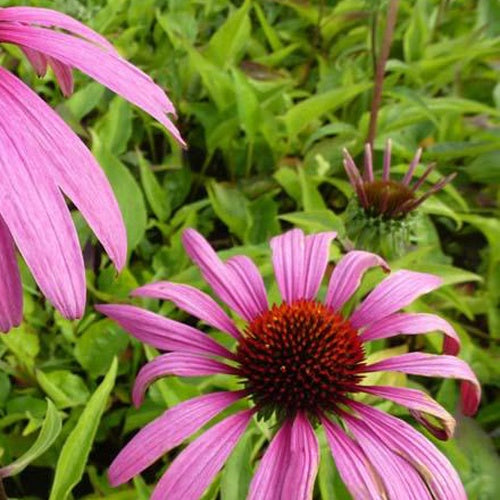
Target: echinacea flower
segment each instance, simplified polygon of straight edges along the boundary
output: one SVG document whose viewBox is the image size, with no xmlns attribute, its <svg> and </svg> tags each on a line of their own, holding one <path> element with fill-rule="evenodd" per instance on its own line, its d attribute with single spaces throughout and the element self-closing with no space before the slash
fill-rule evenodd
<svg viewBox="0 0 500 500">
<path fill-rule="evenodd" d="M 318 295 L 329 258 L 329 248 L 335 233 L 322 233 L 306 236 L 297 228 L 271 240 L 272 260 L 282 302 L 269 306 L 263 279 L 251 259 L 239 255 L 222 262 L 204 238 L 191 228 L 183 234 L 185 249 L 217 296 L 246 323 L 241 330 L 214 299 L 189 285 L 161 282 L 140 287 L 132 295 L 170 300 L 191 315 L 234 338 L 234 349 L 229 350 L 198 329 L 131 305 L 101 305 L 96 308 L 140 340 L 166 352 L 141 368 L 133 389 L 133 402 L 139 407 L 149 384 L 163 376 L 195 377 L 222 374 L 239 378 L 242 390 L 214 392 L 180 403 L 144 427 L 122 450 L 109 468 L 110 484 L 117 486 L 131 479 L 241 399 L 247 401 L 250 407 L 224 418 L 191 442 L 175 459 L 154 489 L 152 500 L 198 500 L 224 464 L 254 415 L 276 422 L 278 429 L 263 455 L 251 483 L 247 497 L 252 500 L 311 500 L 319 458 L 315 428 L 322 426 L 341 477 L 355 499 L 467 499 L 456 471 L 434 445 L 407 423 L 358 400 L 361 392 L 407 407 L 414 418 L 438 438 L 447 439 L 454 433 L 454 418 L 423 391 L 402 387 L 362 385 L 366 373 L 392 371 L 415 375 L 456 378 L 462 380 L 462 409 L 468 415 L 475 413 L 481 396 L 478 381 L 467 364 L 455 356 L 459 349 L 459 339 L 450 324 L 434 314 L 397 312 L 416 298 L 437 288 L 442 280 L 432 275 L 402 270 L 393 273 L 376 286 L 349 316 L 343 312 L 368 269 L 378 266 L 389 272 L 386 262 L 377 255 L 363 251 L 353 251 L 345 255 L 334 268 L 323 300 Z M 444 355 L 410 352 L 370 364 L 365 357 L 364 343 L 401 334 L 411 335 L 439 330 L 445 334 Z"/>
<path fill-rule="evenodd" d="M 69 198 L 83 215 L 118 269 L 123 267 L 126 257 L 126 235 L 121 213 L 108 181 L 90 152 L 64 121 L 41 99 L 9 71 L 0 67 L 0 216 L 0 331 L 6 331 L 20 323 L 22 316 L 22 291 L 14 247 L 19 249 L 44 295 L 69 319 L 81 316 L 85 302 L 85 280 L 83 259 L 75 228 L 63 194 Z M 52 68 L 64 94 L 69 95 L 73 89 L 72 68 L 77 68 L 139 107 L 161 122 L 180 143 L 184 144 L 176 128 L 166 115 L 175 113 L 174 107 L 163 91 L 144 73 L 121 57 L 106 39 L 71 17 L 49 9 L 24 7 L 0 8 L 0 42 L 19 45 L 39 75 L 44 75 L 48 66 Z"/>
<path fill-rule="evenodd" d="M 347 221 L 346 226 L 349 237 L 353 240 L 355 247 L 383 253 L 387 255 L 399 255 L 412 237 L 413 223 L 412 214 L 425 200 L 448 184 L 455 177 L 454 173 L 443 178 L 420 196 L 418 192 L 436 165 L 432 163 L 427 167 L 421 176 L 411 183 L 416 168 L 421 160 L 422 148 L 418 149 L 404 177 L 400 180 L 391 179 L 390 174 L 392 142 L 388 139 L 384 153 L 382 176 L 379 180 L 374 175 L 372 150 L 370 144 L 365 144 L 364 164 L 363 175 L 358 169 L 353 159 L 347 150 L 343 150 L 344 159 L 343 164 L 351 184 L 358 197 L 350 203 L 347 212 Z"/>
</svg>

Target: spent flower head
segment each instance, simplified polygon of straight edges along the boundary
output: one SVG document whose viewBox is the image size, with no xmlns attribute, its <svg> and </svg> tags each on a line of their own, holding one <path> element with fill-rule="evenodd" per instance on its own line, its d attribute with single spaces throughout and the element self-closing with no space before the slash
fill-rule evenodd
<svg viewBox="0 0 500 500">
<path fill-rule="evenodd" d="M 65 317 L 74 318 L 81 316 L 84 308 L 86 291 L 83 259 L 76 230 L 62 193 L 70 198 L 86 220 L 119 270 L 124 266 L 127 252 L 125 228 L 119 207 L 106 176 L 84 144 L 64 121 L 24 83 L 6 69 L 0 67 L 0 194 L 0 331 L 6 331 L 22 322 L 22 289 L 15 251 L 17 247 L 43 293 Z M 51 67 L 64 94 L 69 96 L 73 89 L 72 69 L 77 68 L 148 113 L 164 125 L 180 144 L 184 143 L 178 131 L 167 115 L 175 113 L 173 105 L 163 91 L 144 73 L 121 57 L 105 38 L 71 17 L 49 9 L 29 7 L 0 8 L 0 42 L 18 45 L 37 73 L 42 76 Z"/>
<path fill-rule="evenodd" d="M 392 142 L 388 139 L 384 153 L 383 162 L 383 169 L 381 178 L 375 178 L 374 171 L 372 150 L 370 144 L 365 145 L 363 174 L 361 174 L 353 159 L 347 150 L 343 150 L 344 159 L 343 164 L 350 181 L 357 195 L 357 199 L 350 202 L 347 211 L 347 232 L 357 248 L 369 249 L 390 256 L 401 254 L 412 240 L 415 221 L 415 210 L 427 199 L 433 194 L 440 190 L 455 177 L 455 173 L 446 176 L 423 193 L 418 192 L 436 165 L 432 163 L 426 168 L 422 175 L 412 182 L 415 170 L 421 160 L 422 148 L 418 149 L 405 174 L 401 180 L 391 179 L 390 175 Z"/>
<path fill-rule="evenodd" d="M 420 389 L 366 384 L 365 377 L 368 373 L 390 371 L 420 376 L 454 378 L 462 380 L 462 410 L 468 415 L 475 414 L 480 398 L 480 386 L 469 366 L 457 357 L 460 342 L 452 326 L 437 315 L 399 312 L 418 297 L 439 287 L 442 281 L 434 275 L 403 270 L 391 273 L 348 315 L 345 307 L 359 287 L 365 271 L 377 266 L 389 273 L 388 263 L 375 254 L 356 250 L 345 255 L 334 268 L 323 296 L 319 293 L 329 259 L 329 249 L 335 233 L 322 233 L 306 236 L 297 228 L 271 240 L 272 262 L 282 301 L 269 306 L 265 283 L 253 261 L 241 254 L 222 262 L 204 238 L 190 228 L 183 235 L 184 247 L 218 298 L 244 321 L 241 329 L 212 297 L 188 285 L 169 282 L 154 283 L 137 289 L 132 295 L 169 300 L 194 317 L 232 337 L 230 349 L 196 328 L 131 305 L 105 304 L 96 308 L 145 343 L 166 351 L 140 369 L 133 390 L 133 402 L 139 406 L 149 385 L 158 378 L 168 376 L 194 377 L 220 375 L 237 378 L 242 390 L 213 392 L 179 403 L 143 428 L 123 449 L 110 466 L 109 477 L 114 486 L 127 482 L 238 402 L 239 407 L 195 438 L 172 462 L 154 490 L 152 500 L 197 500 L 213 481 L 255 415 L 276 424 L 277 429 L 261 459 L 249 488 L 248 499 L 311 500 L 318 467 L 319 451 L 316 429 L 323 426 L 338 471 L 354 499 L 407 498 L 467 499 L 459 477 L 445 456 L 428 440 L 407 423 L 361 401 L 359 394 L 379 397 L 407 408 L 413 417 L 439 439 L 448 439 L 453 433 L 455 421 L 447 411 Z M 410 352 L 371 363 L 365 355 L 365 343 L 400 335 L 412 335 L 436 331 L 444 332 L 443 355 Z"/>
</svg>

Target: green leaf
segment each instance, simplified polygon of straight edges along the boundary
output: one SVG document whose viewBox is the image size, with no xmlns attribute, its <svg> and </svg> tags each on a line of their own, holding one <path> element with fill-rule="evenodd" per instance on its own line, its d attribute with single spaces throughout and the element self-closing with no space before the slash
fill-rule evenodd
<svg viewBox="0 0 500 500">
<path fill-rule="evenodd" d="M 361 83 L 331 90 L 311 97 L 302 101 L 294 106 L 283 116 L 288 132 L 291 136 L 295 136 L 303 129 L 313 121 L 326 113 L 333 111 L 358 95 L 371 87 L 372 83 Z"/>
<path fill-rule="evenodd" d="M 127 149 L 127 145 L 132 133 L 132 116 L 131 105 L 126 101 L 119 97 L 115 97 L 111 102 L 109 109 L 101 121 L 97 124 L 96 129 L 100 137 L 105 138 L 107 148 L 112 154 L 117 155 L 124 153 Z"/>
<path fill-rule="evenodd" d="M 167 221 L 171 213 L 171 208 L 168 196 L 159 183 L 154 174 L 149 163 L 145 159 L 138 151 L 138 161 L 140 170 L 141 182 L 148 202 L 156 217 L 161 221 Z"/>
<path fill-rule="evenodd" d="M 410 62 L 418 60 L 422 58 L 429 35 L 428 23 L 425 16 L 425 4 L 422 0 L 418 0 L 413 7 L 412 12 L 412 16 L 408 28 L 405 33 L 403 40 L 403 45 L 405 61 Z"/>
<path fill-rule="evenodd" d="M 345 233 L 344 225 L 341 218 L 331 211 L 329 210 L 314 210 L 316 211 L 296 212 L 280 215 L 280 218 L 298 226 L 311 233 L 325 231 L 337 231 L 339 236 L 343 236 Z"/>
<path fill-rule="evenodd" d="M 88 456 L 97 431 L 98 426 L 107 403 L 108 398 L 113 388 L 117 371 L 117 362 L 116 357 L 103 381 L 91 397 L 74 428 L 69 435 L 63 446 L 57 462 L 54 481 L 52 487 L 49 500 L 66 500 L 74 486 L 79 482 L 83 475 Z"/>
<path fill-rule="evenodd" d="M 255 140 L 255 136 L 258 130 L 260 112 L 260 105 L 256 93 L 249 83 L 248 79 L 241 71 L 234 69 L 232 73 L 235 85 L 235 91 L 237 103 L 238 114 L 241 125 L 247 136 L 249 141 L 252 142 Z"/>
<path fill-rule="evenodd" d="M 124 221 L 127 233 L 128 249 L 129 253 L 133 250 L 142 239 L 146 231 L 147 215 L 144 198 L 142 192 L 135 179 L 122 162 L 107 149 L 97 135 L 93 133 L 93 146 L 92 151 L 103 168 L 112 187 L 120 208 Z"/>
<path fill-rule="evenodd" d="M 54 404 L 49 400 L 47 400 L 47 409 L 41 430 L 36 440 L 29 450 L 16 460 L 7 466 L 0 469 L 0 478 L 8 477 L 19 474 L 32 462 L 44 453 L 52 445 L 59 434 L 62 427 L 61 418 Z"/>
<path fill-rule="evenodd" d="M 81 405 L 85 403 L 90 395 L 86 385 L 80 377 L 66 370 L 57 370 L 46 373 L 37 369 L 36 376 L 37 380 L 43 390 L 54 402 L 59 409 Z"/>
<path fill-rule="evenodd" d="M 248 202 L 243 193 L 236 188 L 226 184 L 218 183 L 210 180 L 207 184 L 207 191 L 214 210 L 217 215 L 240 240 L 243 240 L 247 227 L 247 214 L 246 209 Z"/>
<path fill-rule="evenodd" d="M 78 90 L 64 102 L 64 106 L 68 108 L 73 116 L 78 120 L 80 120 L 93 110 L 101 101 L 106 90 L 104 86 L 96 82 L 92 82 Z"/>
<path fill-rule="evenodd" d="M 123 330 L 110 320 L 105 319 L 94 323 L 78 338 L 74 352 L 75 357 L 80 364 L 89 374 L 93 378 L 104 374 L 108 371 L 114 357 L 122 353 L 129 343 L 129 337 Z"/>
<path fill-rule="evenodd" d="M 277 219 L 278 213 L 278 204 L 273 200 L 271 196 L 262 196 L 257 199 L 249 202 L 247 207 L 248 225 L 245 236 L 245 243 L 254 243 L 254 244 L 266 242 L 273 236 L 280 232 L 280 226 Z"/>
<path fill-rule="evenodd" d="M 250 6 L 250 0 L 245 0 L 242 6 L 231 14 L 226 21 L 217 31 L 212 37 L 209 43 L 207 54 L 210 59 L 220 67 L 226 68 L 239 60 L 245 47 L 249 40 L 251 27 L 248 13 Z"/>
</svg>

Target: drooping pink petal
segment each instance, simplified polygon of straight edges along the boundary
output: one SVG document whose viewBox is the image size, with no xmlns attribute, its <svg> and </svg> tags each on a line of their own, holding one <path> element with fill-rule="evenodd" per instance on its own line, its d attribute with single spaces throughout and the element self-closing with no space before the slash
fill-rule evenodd
<svg viewBox="0 0 500 500">
<path fill-rule="evenodd" d="M 283 484 L 288 463 L 290 456 L 290 449 L 291 421 L 286 420 L 272 440 L 263 457 L 251 482 L 247 500 L 259 500 L 276 499 L 281 498 L 281 493 L 283 490 Z"/>
<path fill-rule="evenodd" d="M 373 165 L 373 158 L 372 151 L 370 143 L 365 144 L 364 167 L 364 172 L 363 176 L 365 180 L 370 182 L 374 180 Z"/>
<path fill-rule="evenodd" d="M 109 468 L 109 478 L 111 486 L 117 486 L 128 481 L 133 477 L 139 474 L 157 460 L 197 431 L 218 414 L 241 398 L 241 393 L 224 391 L 200 396 L 181 403 L 168 410 L 143 428 L 120 452 Z"/>
<path fill-rule="evenodd" d="M 385 445 L 404 458 L 414 466 L 421 474 L 434 496 L 438 500 L 466 500 L 467 497 L 458 475 L 446 457 L 429 441 L 422 435 L 401 419 L 396 418 L 372 407 L 356 402 L 352 402 L 351 406 L 364 420 L 372 430 L 374 434 L 378 435 Z"/>
<path fill-rule="evenodd" d="M 282 471 L 285 475 L 281 497 L 291 500 L 311 500 L 313 492 L 315 479 L 318 468 L 319 449 L 317 439 L 313 428 L 304 414 L 298 413 L 293 422 L 290 434 L 289 458 L 286 470 Z"/>
<path fill-rule="evenodd" d="M 235 369 L 219 361 L 196 354 L 181 352 L 173 352 L 158 356 L 143 366 L 140 370 L 136 378 L 133 389 L 132 394 L 134 405 L 137 407 L 141 405 L 146 391 L 150 384 L 159 378 L 173 375 L 183 377 L 195 377 L 219 374 L 235 374 Z"/>
<path fill-rule="evenodd" d="M 343 162 L 344 168 L 349 178 L 351 184 L 357 193 L 361 204 L 364 208 L 368 208 L 368 202 L 364 186 L 363 180 L 355 163 L 349 152 L 344 148 L 342 152 L 344 157 Z"/>
<path fill-rule="evenodd" d="M 447 321 L 436 315 L 423 313 L 395 313 L 371 324 L 367 329 L 360 334 L 360 337 L 363 342 L 392 337 L 400 334 L 409 335 L 421 334 L 436 331 L 442 331 L 445 335 L 445 339 L 443 343 L 443 352 L 446 354 L 457 355 L 460 349 L 460 339 L 452 326 Z"/>
<path fill-rule="evenodd" d="M 184 231 L 182 238 L 184 246 L 191 259 L 199 268 L 205 280 L 219 297 L 230 307 L 246 320 L 251 321 L 261 313 L 264 312 L 257 305 L 247 291 L 247 287 L 242 282 L 238 274 L 234 270 L 223 263 L 203 236 L 194 229 L 189 228 Z"/>
<path fill-rule="evenodd" d="M 11 109 L 0 91 L 0 116 L 9 116 L 9 122 L 0 121 L 0 212 L 19 250 L 44 294 L 62 314 L 69 318 L 73 319 L 81 316 L 84 310 L 86 290 L 83 260 L 76 232 L 68 209 L 61 193 L 45 174 L 43 170 L 43 160 L 30 150 L 26 131 L 22 131 L 15 119 L 15 110 Z M 0 90 L 2 87 L 4 70 L 0 69 Z"/>
<path fill-rule="evenodd" d="M 233 358 L 233 354 L 204 333 L 188 325 L 169 319 L 136 306 L 115 304 L 103 304 L 95 306 L 98 311 L 112 319 L 139 340 L 162 350 L 207 355 L 211 355 Z"/>
<path fill-rule="evenodd" d="M 20 275 L 16 259 L 14 243 L 11 236 L 8 228 L 0 215 L 0 332 L 7 332 L 13 327 L 18 326 L 22 320 L 22 288 Z"/>
<path fill-rule="evenodd" d="M 299 229 L 292 229 L 284 234 L 271 239 L 270 244 L 272 251 L 272 259 L 276 280 L 282 297 L 284 301 L 290 303 L 299 299 L 304 298 L 305 256 L 305 237 L 303 231 Z"/>
<path fill-rule="evenodd" d="M 0 100 L 3 104 L 6 115 L 10 117 L 8 130 L 22 149 L 28 151 L 40 174 L 61 187 L 83 215 L 113 261 L 119 270 L 125 265 L 127 249 L 126 233 L 120 210 L 108 180 L 90 152 L 64 121 L 40 98 L 26 85 L 4 69 L 0 68 Z"/>
<path fill-rule="evenodd" d="M 239 277 L 239 282 L 245 289 L 246 295 L 251 298 L 254 304 L 254 309 L 263 312 L 268 309 L 268 304 L 267 295 L 263 279 L 258 269 L 252 260 L 246 256 L 242 255 L 238 255 L 230 258 L 226 261 L 226 266 L 234 271 L 234 273 Z"/>
<path fill-rule="evenodd" d="M 11 23 L 0 23 L 0 39 L 5 42 L 13 43 L 39 51 L 50 57 L 55 59 L 68 66 L 77 68 L 121 96 L 145 111 L 165 126 L 172 135 L 181 145 L 186 145 L 176 127 L 167 116 L 168 113 L 175 114 L 175 110 L 171 102 L 162 90 L 144 73 L 123 59 L 115 52 L 104 50 L 92 42 L 64 33 L 54 31 L 47 29 Z"/>
<path fill-rule="evenodd" d="M 132 296 L 151 297 L 171 301 L 180 308 L 210 325 L 216 328 L 231 334 L 234 338 L 238 339 L 241 335 L 234 323 L 221 307 L 208 295 L 191 286 L 171 282 L 163 281 L 146 285 L 138 288 L 131 293 Z"/>
<path fill-rule="evenodd" d="M 389 272 L 389 266 L 382 258 L 375 254 L 364 251 L 349 251 L 338 263 L 335 267 L 330 279 L 324 304 L 338 311 L 352 296 L 358 288 L 365 272 L 372 267 L 379 266 L 385 271 Z"/>
<path fill-rule="evenodd" d="M 400 270 L 392 274 L 381 282 L 367 297 L 357 308 L 351 316 L 350 321 L 354 328 L 359 328 L 363 326 L 368 326 L 408 305 L 420 296 L 429 292 L 439 287 L 442 283 L 442 279 L 434 275 L 404 270 Z"/>
<path fill-rule="evenodd" d="M 160 480 L 152 495 L 151 500 L 198 500 L 222 467 L 247 427 L 254 410 L 244 410 L 223 420 L 204 433 L 187 447 L 175 460 Z"/>
<path fill-rule="evenodd" d="M 467 363 L 460 359 L 449 355 L 435 355 L 426 353 L 412 352 L 389 358 L 364 367 L 364 371 L 368 372 L 383 371 L 395 371 L 415 375 L 435 377 L 453 378 L 462 380 L 461 388 L 462 398 L 462 409 L 465 415 L 472 415 L 476 413 L 480 401 L 481 393 L 481 387 L 475 375 Z"/>
<path fill-rule="evenodd" d="M 50 9 L 31 7 L 9 7 L 7 8 L 0 8 L 0 22 L 4 22 L 21 23 L 29 25 L 34 25 L 60 28 L 72 33 L 83 37 L 115 53 L 114 47 L 104 37 L 85 25 L 73 18 L 60 12 Z"/>
<path fill-rule="evenodd" d="M 378 500 L 385 497 L 385 490 L 380 479 L 365 455 L 357 443 L 344 433 L 340 427 L 324 417 L 320 420 L 324 428 L 331 451 L 333 457 L 338 471 L 347 488 L 355 500 Z"/>
<path fill-rule="evenodd" d="M 376 432 L 375 432 L 364 422 L 350 415 L 345 414 L 343 417 L 353 435 L 363 451 L 383 482 L 387 493 L 387 497 L 391 499 L 398 499 L 402 498 L 423 500 L 432 498 L 423 480 L 411 465 L 397 454 L 392 451 Z"/>
<path fill-rule="evenodd" d="M 46 57 L 38 51 L 25 47 L 21 47 L 21 49 L 25 55 L 38 76 L 41 77 L 46 74 L 48 62 Z"/>
<path fill-rule="evenodd" d="M 62 92 L 65 97 L 70 96 L 73 92 L 74 88 L 74 84 L 72 72 L 71 67 L 64 64 L 53 58 L 49 58 L 49 63 L 53 70 Z"/>
<path fill-rule="evenodd" d="M 304 292 L 304 298 L 308 300 L 314 299 L 320 287 L 328 264 L 329 256 L 329 251 L 331 242 L 336 236 L 337 232 L 324 232 L 315 234 L 305 237 L 305 243 Z"/>
<path fill-rule="evenodd" d="M 448 412 L 432 398 L 423 392 L 415 389 L 399 387 L 383 386 L 367 386 L 359 385 L 358 389 L 363 392 L 381 397 L 389 400 L 408 408 L 413 416 L 433 434 L 438 438 L 444 440 L 449 439 L 453 436 L 455 427 L 455 420 L 452 415 Z M 437 419 L 439 425 L 425 417 L 429 414 Z"/>
</svg>

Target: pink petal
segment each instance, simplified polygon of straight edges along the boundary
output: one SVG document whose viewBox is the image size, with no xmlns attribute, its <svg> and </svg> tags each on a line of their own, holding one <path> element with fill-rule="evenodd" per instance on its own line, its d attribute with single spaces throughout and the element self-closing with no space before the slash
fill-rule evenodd
<svg viewBox="0 0 500 500">
<path fill-rule="evenodd" d="M 77 68 L 146 112 L 163 124 L 181 145 L 185 144 L 174 124 L 167 118 L 166 113 L 175 114 L 175 110 L 171 102 L 162 90 L 144 73 L 123 59 L 115 52 L 105 50 L 91 42 L 74 36 L 44 28 L 39 28 L 11 23 L 1 23 L 0 28 L 0 39 L 5 42 L 13 43 L 39 51 L 50 57 L 55 59 L 68 66 Z"/>
<path fill-rule="evenodd" d="M 357 443 L 345 434 L 340 427 L 324 417 L 321 419 L 331 451 L 333 457 L 339 473 L 347 488 L 355 500 L 378 500 L 384 497 L 385 492 L 380 479 Z"/>
<path fill-rule="evenodd" d="M 433 434 L 438 438 L 444 440 L 449 439 L 453 436 L 455 428 L 455 419 L 445 409 L 429 396 L 421 391 L 414 389 L 400 387 L 380 386 L 363 386 L 361 385 L 357 387 L 363 392 L 381 397 L 408 408 L 413 416 Z M 432 421 L 426 418 L 426 415 L 432 415 L 437 419 L 440 425 L 438 426 Z"/>
<path fill-rule="evenodd" d="M 336 236 L 337 232 L 323 232 L 305 237 L 305 245 L 304 294 L 304 298 L 310 300 L 315 298 L 321 285 L 329 259 L 329 251 L 331 242 Z"/>
<path fill-rule="evenodd" d="M 420 296 L 429 292 L 439 287 L 442 283 L 441 278 L 430 274 L 401 270 L 392 274 L 381 282 L 367 297 L 354 312 L 349 320 L 354 328 L 358 328 L 369 325 L 391 314 L 408 305 Z"/>
<path fill-rule="evenodd" d="M 442 331 L 445 335 L 445 340 L 443 344 L 443 352 L 446 354 L 457 355 L 460 348 L 460 340 L 457 334 L 453 328 L 448 322 L 436 315 L 423 313 L 395 313 L 371 324 L 367 329 L 360 334 L 360 337 L 363 342 L 392 337 L 400 334 L 409 335 L 421 334 L 436 331 Z"/>
<path fill-rule="evenodd" d="M 135 381 L 132 394 L 134 404 L 137 408 L 142 404 L 145 393 L 150 384 L 159 378 L 167 376 L 196 377 L 218 374 L 235 374 L 235 369 L 218 361 L 197 354 L 181 352 L 174 352 L 161 355 L 144 365 L 139 372 Z"/>
<path fill-rule="evenodd" d="M 48 62 L 46 57 L 38 51 L 24 47 L 21 47 L 21 49 L 25 55 L 39 77 L 41 77 L 46 74 Z"/>
<path fill-rule="evenodd" d="M 114 52 L 114 47 L 104 37 L 73 18 L 57 11 L 49 9 L 32 7 L 10 7 L 0 9 L 0 22 L 8 22 L 30 24 L 41 26 L 61 28 L 74 34 L 79 35 Z"/>
<path fill-rule="evenodd" d="M 365 367 L 364 370 L 368 372 L 383 371 L 394 371 L 417 375 L 435 377 L 454 378 L 462 380 L 461 388 L 462 398 L 462 408 L 465 415 L 472 415 L 476 413 L 481 397 L 481 387 L 475 375 L 467 363 L 460 359 L 449 355 L 435 355 L 426 353 L 412 352 L 386 359 Z"/>
<path fill-rule="evenodd" d="M 228 259 L 226 262 L 226 266 L 232 270 L 239 277 L 239 282 L 244 289 L 248 297 L 250 297 L 253 302 L 253 308 L 261 312 L 264 312 L 268 310 L 268 304 L 267 295 L 263 279 L 257 267 L 251 259 L 242 255 L 238 255 Z"/>
<path fill-rule="evenodd" d="M 0 215 L 0 332 L 7 332 L 13 327 L 18 326 L 22 320 L 22 285 L 16 258 L 14 244 L 8 228 Z"/>
<path fill-rule="evenodd" d="M 276 280 L 283 299 L 286 302 L 291 303 L 299 299 L 304 298 L 305 272 L 305 236 L 302 230 L 298 229 L 293 229 L 284 234 L 271 239 L 270 244 L 272 251 L 272 259 Z"/>
<path fill-rule="evenodd" d="M 241 335 L 234 323 L 221 307 L 208 295 L 191 286 L 177 283 L 163 281 L 146 285 L 136 289 L 130 294 L 134 296 L 151 297 L 171 301 L 178 307 L 205 322 L 211 326 L 231 334 L 234 338 L 239 339 Z"/>
<path fill-rule="evenodd" d="M 204 433 L 187 447 L 175 460 L 160 480 L 152 495 L 151 500 L 198 500 L 222 467 L 247 427 L 253 412 L 252 410 L 245 410 L 223 420 Z"/>
<path fill-rule="evenodd" d="M 319 446 L 314 430 L 305 415 L 298 413 L 293 422 L 290 434 L 290 442 L 288 463 L 286 470 L 281 471 L 285 474 L 281 498 L 289 500 L 311 500 L 313 492 L 315 479 L 318 468 Z"/>
<path fill-rule="evenodd" d="M 29 151 L 40 174 L 53 180 L 54 185 L 59 185 L 81 212 L 119 270 L 124 266 L 127 252 L 126 233 L 121 213 L 108 181 L 102 170 L 86 147 L 62 119 L 41 99 L 27 86 L 11 74 L 0 68 L 0 100 L 4 106 L 5 112 L 11 119 L 9 123 L 9 131 L 23 151 Z"/>
<path fill-rule="evenodd" d="M 406 461 L 397 454 L 393 453 L 384 441 L 380 438 L 379 434 L 362 421 L 350 415 L 345 414 L 343 418 L 366 456 L 384 483 L 387 494 L 387 498 L 394 499 L 414 499 L 423 500 L 432 498 L 429 493 L 424 482 L 415 469 Z"/>
<path fill-rule="evenodd" d="M 208 355 L 210 354 L 234 359 L 234 355 L 207 335 L 192 327 L 159 315 L 135 306 L 114 304 L 103 304 L 95 306 L 96 310 L 112 319 L 139 340 L 162 350 Z"/>
<path fill-rule="evenodd" d="M 299 412 L 293 421 L 286 421 L 273 439 L 260 464 L 250 486 L 248 500 L 263 500 L 273 498 L 292 500 L 311 500 L 313 491 L 315 478 L 317 473 L 319 452 L 317 439 L 313 429 L 306 416 Z"/>
<path fill-rule="evenodd" d="M 225 265 L 202 235 L 193 229 L 189 228 L 184 231 L 183 236 L 183 243 L 187 253 L 191 259 L 200 269 L 205 280 L 212 288 L 217 295 L 230 307 L 246 320 L 251 321 L 263 312 L 255 303 L 251 296 L 248 294 L 246 284 L 242 282 L 241 278 L 232 268 Z"/>
<path fill-rule="evenodd" d="M 379 266 L 385 271 L 389 271 L 389 266 L 382 258 L 375 254 L 364 251 L 351 251 L 342 258 L 335 267 L 330 279 L 325 300 L 325 304 L 338 311 L 352 296 L 358 288 L 365 272 L 372 267 Z"/>
<path fill-rule="evenodd" d="M 74 84 L 71 67 L 61 63 L 56 59 L 50 57 L 49 61 L 62 92 L 65 97 L 70 96 L 73 92 L 74 88 Z"/>
<path fill-rule="evenodd" d="M 415 155 L 410 164 L 409 168 L 404 177 L 401 183 L 407 186 L 410 182 L 413 175 L 414 171 L 420 160 L 422 152 L 422 148 L 418 148 Z"/>
<path fill-rule="evenodd" d="M 446 457 L 429 441 L 403 420 L 393 417 L 379 410 L 357 402 L 352 402 L 351 405 L 355 410 L 370 426 L 374 434 L 378 435 L 385 445 L 414 465 L 424 478 L 435 498 L 439 500 L 466 500 L 467 497 L 458 475 Z"/>
<path fill-rule="evenodd" d="M 257 500 L 280 499 L 284 484 L 285 474 L 290 456 L 290 439 L 292 423 L 287 419 L 272 440 L 263 457 L 252 480 L 247 500 Z"/>
<path fill-rule="evenodd" d="M 392 143 L 391 139 L 387 139 L 386 147 L 384 151 L 383 168 L 383 180 L 385 181 L 389 180 L 390 176 L 391 157 L 392 149 Z"/>
<path fill-rule="evenodd" d="M 109 468 L 109 479 L 112 486 L 117 486 L 130 480 L 172 449 L 180 444 L 218 414 L 242 397 L 241 393 L 223 391 L 200 396 L 181 403 L 168 410 L 143 428 L 120 452 Z"/>
<path fill-rule="evenodd" d="M 86 291 L 83 261 L 77 235 L 68 209 L 60 192 L 44 171 L 43 158 L 38 157 L 30 147 L 29 131 L 20 128 L 16 119 L 16 109 L 12 109 L 1 90 L 4 80 L 2 75 L 6 72 L 0 68 L 0 116 L 9 116 L 9 122 L 0 122 L 0 212 L 15 242 L 43 293 L 67 318 L 73 319 L 81 316 L 84 308 Z"/>
</svg>

